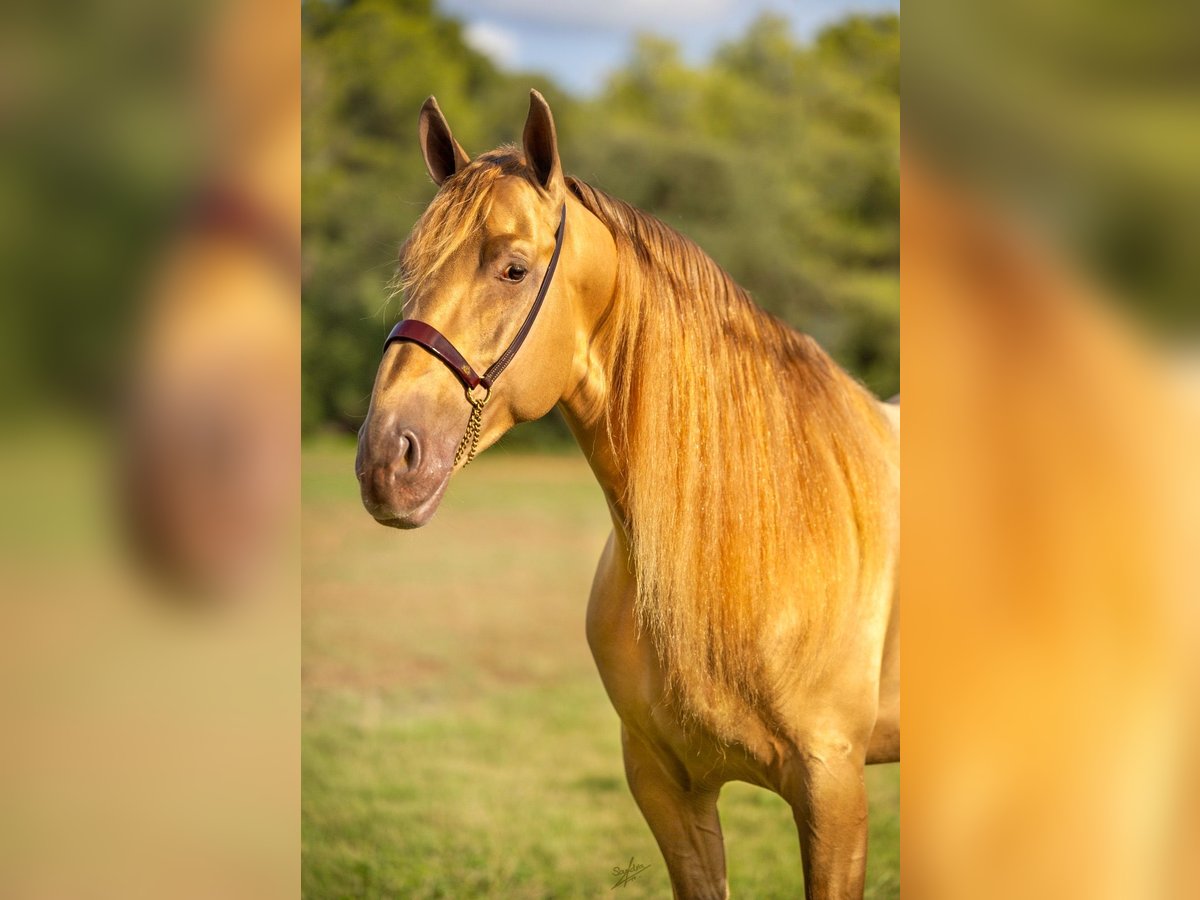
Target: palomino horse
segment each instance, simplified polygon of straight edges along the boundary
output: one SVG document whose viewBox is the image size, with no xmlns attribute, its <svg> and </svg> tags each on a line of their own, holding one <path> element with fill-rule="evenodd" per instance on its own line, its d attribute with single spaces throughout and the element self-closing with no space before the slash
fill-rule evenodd
<svg viewBox="0 0 1200 900">
<path fill-rule="evenodd" d="M 717 800 L 722 784 L 738 779 L 774 790 L 790 802 L 798 826 L 808 898 L 862 897 L 867 834 L 863 763 L 896 761 L 899 749 L 898 616 L 894 595 L 898 550 L 898 409 L 881 404 L 809 339 L 764 312 L 699 248 L 661 222 L 562 172 L 550 108 L 535 90 L 524 130 L 524 148 L 504 147 L 472 160 L 457 143 L 433 97 L 421 109 L 419 133 L 426 164 L 440 190 L 405 243 L 400 267 L 410 315 L 389 336 L 360 438 L 356 469 L 365 506 L 381 524 L 417 528 L 432 517 L 454 471 L 514 426 L 560 407 L 605 494 L 614 527 L 596 572 L 587 615 L 587 637 L 607 692 L 620 718 L 628 784 L 663 853 L 677 898 L 728 896 Z M 481 376 L 470 361 L 491 363 Z"/>
</svg>

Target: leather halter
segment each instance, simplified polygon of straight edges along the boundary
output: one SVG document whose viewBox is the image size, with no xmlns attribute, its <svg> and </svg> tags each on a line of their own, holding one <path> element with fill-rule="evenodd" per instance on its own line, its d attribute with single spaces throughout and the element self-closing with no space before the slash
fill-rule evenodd
<svg viewBox="0 0 1200 900">
<path fill-rule="evenodd" d="M 418 345 L 444 363 L 463 384 L 473 409 L 466 431 L 456 453 L 455 464 L 459 462 L 470 442 L 467 463 L 473 459 L 479 436 L 480 420 L 483 408 L 490 396 L 491 387 L 516 355 L 531 330 L 552 282 L 562 247 L 565 231 L 566 207 L 564 203 L 555 237 L 555 245 L 536 297 L 518 332 L 500 357 L 480 376 L 454 344 L 432 325 L 413 319 L 402 320 L 393 327 L 384 344 L 384 352 L 394 342 L 406 342 Z M 476 397 L 475 392 L 478 387 L 484 390 L 483 397 Z"/>
</svg>

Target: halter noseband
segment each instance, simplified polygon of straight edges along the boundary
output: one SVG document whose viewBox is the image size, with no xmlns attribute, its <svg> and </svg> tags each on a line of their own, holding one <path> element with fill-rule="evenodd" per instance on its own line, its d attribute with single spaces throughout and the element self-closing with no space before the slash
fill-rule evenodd
<svg viewBox="0 0 1200 900">
<path fill-rule="evenodd" d="M 467 465 L 474 459 L 480 434 L 481 417 L 494 383 L 516 355 L 530 331 L 539 312 L 553 279 L 562 246 L 565 230 L 566 208 L 564 203 L 555 237 L 555 246 L 534 302 L 518 332 L 501 356 L 480 376 L 453 343 L 431 325 L 414 319 L 405 319 L 396 324 L 385 341 L 384 351 L 394 342 L 415 343 L 443 362 L 465 386 L 467 400 L 473 407 L 464 435 L 458 446 L 454 461 L 456 467 L 465 455 Z M 476 388 L 483 388 L 482 396 L 476 397 Z"/>
</svg>

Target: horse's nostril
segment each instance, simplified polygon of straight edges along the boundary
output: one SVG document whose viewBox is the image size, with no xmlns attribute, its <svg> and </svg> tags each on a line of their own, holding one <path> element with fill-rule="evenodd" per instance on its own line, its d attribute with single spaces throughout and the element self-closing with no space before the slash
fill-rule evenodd
<svg viewBox="0 0 1200 900">
<path fill-rule="evenodd" d="M 408 471 L 414 471 L 420 466 L 420 444 L 415 434 L 410 431 L 403 431 L 400 436 L 398 451 L 398 457 L 403 464 L 403 468 Z"/>
</svg>

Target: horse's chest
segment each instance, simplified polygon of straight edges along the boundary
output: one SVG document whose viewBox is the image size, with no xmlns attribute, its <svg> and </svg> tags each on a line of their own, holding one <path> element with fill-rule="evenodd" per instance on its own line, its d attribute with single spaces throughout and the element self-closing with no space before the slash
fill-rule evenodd
<svg viewBox="0 0 1200 900">
<path fill-rule="evenodd" d="M 648 636 L 639 637 L 634 612 L 635 587 L 632 576 L 621 566 L 613 564 L 618 552 L 614 546 L 614 539 L 610 537 L 599 566 L 593 586 L 587 613 L 587 638 L 600 676 L 613 705 L 624 721 L 628 721 L 634 713 L 651 705 L 655 696 L 660 696 L 665 683 L 665 678 Z"/>
<path fill-rule="evenodd" d="M 587 636 L 604 687 L 625 728 L 637 732 L 656 752 L 664 766 L 684 782 L 707 780 L 717 784 L 734 779 L 765 783 L 764 768 L 776 754 L 755 717 L 742 710 L 734 712 L 716 707 L 695 709 L 686 718 L 667 698 L 667 676 L 648 636 L 639 636 L 634 611 L 635 590 L 632 577 L 624 568 L 612 564 L 616 554 L 611 538 L 599 566 L 588 607 Z"/>
</svg>

